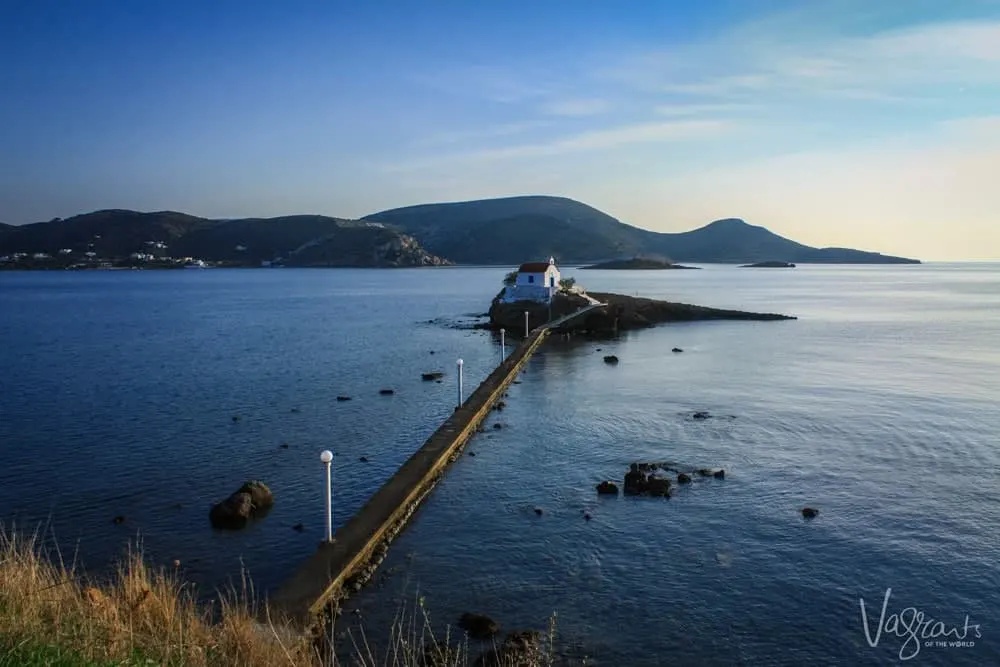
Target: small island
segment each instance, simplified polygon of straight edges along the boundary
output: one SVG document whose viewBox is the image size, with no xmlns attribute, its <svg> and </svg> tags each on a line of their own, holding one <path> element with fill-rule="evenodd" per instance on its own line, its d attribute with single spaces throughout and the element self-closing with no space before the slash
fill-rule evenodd
<svg viewBox="0 0 1000 667">
<path fill-rule="evenodd" d="M 613 260 L 582 267 L 580 269 L 595 270 L 659 270 L 682 269 L 696 269 L 700 267 L 694 267 L 686 266 L 674 263 L 669 260 L 645 257 L 635 257 L 630 259 L 625 259 Z"/>
<path fill-rule="evenodd" d="M 763 261 L 765 262 L 760 262 L 741 266 L 740 268 L 796 268 L 796 264 L 782 261 Z"/>
<path fill-rule="evenodd" d="M 571 278 L 563 279 L 553 257 L 547 262 L 528 262 L 506 276 L 503 289 L 494 297 L 488 313 L 489 321 L 475 327 L 493 330 L 503 329 L 512 333 L 525 332 L 526 326 L 533 327 L 602 303 L 600 308 L 593 309 L 559 327 L 559 333 L 574 332 L 597 337 L 614 336 L 620 332 L 651 327 L 663 323 L 720 320 L 767 321 L 795 320 L 795 317 L 772 313 L 758 313 L 715 308 L 609 293 L 587 292 Z"/>
</svg>

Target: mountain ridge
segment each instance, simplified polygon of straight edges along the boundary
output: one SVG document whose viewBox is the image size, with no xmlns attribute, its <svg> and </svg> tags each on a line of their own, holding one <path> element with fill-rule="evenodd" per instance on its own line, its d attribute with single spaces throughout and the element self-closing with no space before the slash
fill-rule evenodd
<svg viewBox="0 0 1000 667">
<path fill-rule="evenodd" d="M 300 215 L 263 218 L 208 219 L 174 211 L 141 212 L 124 209 L 103 209 L 63 219 L 11 227 L 0 227 L 0 256 L 15 253 L 60 253 L 64 249 L 71 250 L 69 258 L 78 258 L 91 251 L 101 258 L 124 258 L 136 253 L 170 256 L 177 258 L 190 257 L 237 266 L 258 266 L 278 260 L 289 266 L 334 266 L 357 267 L 442 265 L 448 262 L 426 252 L 413 237 L 384 226 L 320 215 Z"/>
<path fill-rule="evenodd" d="M 563 263 L 594 263 L 646 254 L 658 254 L 677 262 L 708 263 L 750 263 L 764 261 L 780 261 L 804 263 L 920 263 L 912 259 L 853 249 L 817 248 L 796 242 L 738 218 L 722 218 L 687 232 L 655 232 L 625 223 L 596 208 L 569 198 L 540 195 L 521 196 L 402 207 L 368 215 L 361 219 L 390 224 L 418 238 L 430 252 L 447 257 L 458 263 L 490 263 L 518 264 L 525 257 L 555 256 Z M 498 232 L 487 227 L 501 224 L 513 227 L 521 241 L 517 248 L 501 249 L 489 241 Z M 584 249 L 578 237 L 574 248 L 566 248 L 570 233 L 585 234 L 590 237 Z"/>
<path fill-rule="evenodd" d="M 378 258 L 366 260 L 366 249 L 384 248 L 405 253 L 399 260 L 420 265 L 451 263 L 474 265 L 518 265 L 528 259 L 553 256 L 562 264 L 587 264 L 646 255 L 660 256 L 673 262 L 746 264 L 767 261 L 798 263 L 920 263 L 912 259 L 847 248 L 818 248 L 802 244 L 737 218 L 723 218 L 686 232 L 655 232 L 627 224 L 594 207 L 566 197 L 527 195 L 515 197 L 425 204 L 386 210 L 355 220 L 311 214 L 258 218 L 209 219 L 175 211 L 139 212 L 126 209 L 104 209 L 67 218 L 16 226 L 0 225 L 0 255 L 16 252 L 58 252 L 61 248 L 90 249 L 112 255 L 142 251 L 142 245 L 150 241 L 171 245 L 171 253 L 250 265 L 296 256 L 305 262 L 301 249 L 317 239 L 325 239 L 325 251 L 310 251 L 310 262 L 326 261 L 329 266 L 380 266 Z M 337 264 L 337 243 L 345 245 L 345 264 Z"/>
</svg>

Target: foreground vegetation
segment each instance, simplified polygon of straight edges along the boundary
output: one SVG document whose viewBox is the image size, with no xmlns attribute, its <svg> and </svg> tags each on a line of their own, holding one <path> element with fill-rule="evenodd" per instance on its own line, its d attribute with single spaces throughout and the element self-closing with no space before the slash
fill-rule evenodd
<svg viewBox="0 0 1000 667">
<path fill-rule="evenodd" d="M 246 580 L 240 589 L 223 592 L 213 607 L 198 607 L 193 589 L 174 572 L 151 568 L 138 552 L 130 552 L 106 581 L 94 581 L 45 551 L 38 536 L 26 536 L 0 527 L 0 667 L 32 665 L 79 667 L 156 665 L 227 666 L 324 666 L 345 665 L 411 667 L 430 665 L 454 667 L 476 664 L 502 666 L 551 665 L 554 624 L 543 651 L 542 642 L 497 645 L 475 661 L 463 632 L 448 630 L 436 637 L 422 603 L 398 614 L 385 649 L 377 651 L 369 644 L 361 627 L 339 632 L 335 626 L 330 628 L 336 655 L 321 656 L 320 644 L 269 619 L 268 611 L 256 604 L 252 588 Z"/>
</svg>

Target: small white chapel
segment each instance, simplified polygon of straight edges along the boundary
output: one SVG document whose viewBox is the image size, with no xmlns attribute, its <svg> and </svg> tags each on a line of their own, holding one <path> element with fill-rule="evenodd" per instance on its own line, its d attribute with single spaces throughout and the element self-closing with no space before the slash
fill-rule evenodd
<svg viewBox="0 0 1000 667">
<path fill-rule="evenodd" d="M 530 262 L 522 264 L 518 269 L 515 283 L 506 287 L 500 301 L 509 303 L 527 300 L 548 303 L 559 290 L 560 272 L 556 265 L 554 257 L 550 257 L 548 262 Z"/>
</svg>

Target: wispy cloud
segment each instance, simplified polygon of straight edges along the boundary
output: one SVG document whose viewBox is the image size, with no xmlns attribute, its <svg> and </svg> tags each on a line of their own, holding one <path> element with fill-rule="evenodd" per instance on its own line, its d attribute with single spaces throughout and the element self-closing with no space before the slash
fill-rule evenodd
<svg viewBox="0 0 1000 667">
<path fill-rule="evenodd" d="M 566 99 L 549 101 L 542 105 L 541 110 L 545 115 L 579 117 L 599 115 L 608 111 L 611 105 L 607 100 L 598 98 L 582 98 L 578 99 Z"/>
<path fill-rule="evenodd" d="M 668 51 L 654 49 L 633 55 L 616 64 L 594 72 L 595 79 L 650 94 L 681 95 L 702 101 L 764 99 L 773 101 L 838 96 L 853 100 L 896 101 L 912 96 L 925 98 L 932 92 L 945 97 L 966 84 L 1000 89 L 1000 20 L 939 22 L 880 31 L 864 36 L 843 37 L 809 21 L 792 29 L 781 23 L 781 30 L 773 32 L 775 24 L 762 23 L 736 29 L 715 39 Z"/>
<path fill-rule="evenodd" d="M 523 158 L 535 158 L 581 152 L 613 149 L 628 145 L 679 142 L 724 137 L 736 128 L 734 123 L 717 120 L 682 120 L 642 123 L 582 132 L 577 134 L 545 142 L 515 145 L 477 151 L 458 153 L 415 160 L 407 164 L 394 164 L 386 169 L 393 172 L 424 169 L 430 167 L 453 166 L 459 163 L 480 163 Z"/>
</svg>

